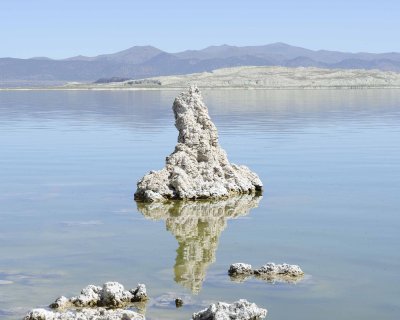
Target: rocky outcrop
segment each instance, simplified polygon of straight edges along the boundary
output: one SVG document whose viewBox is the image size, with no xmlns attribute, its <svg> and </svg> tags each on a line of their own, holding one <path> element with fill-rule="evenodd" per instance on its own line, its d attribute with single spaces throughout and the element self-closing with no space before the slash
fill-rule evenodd
<svg viewBox="0 0 400 320">
<path fill-rule="evenodd" d="M 69 298 L 69 299 L 63 296 L 56 299 L 55 302 L 50 305 L 51 308 L 58 309 L 65 309 L 71 307 L 94 307 L 99 306 L 106 307 L 119 308 L 124 306 L 133 302 L 145 301 L 147 299 L 146 286 L 140 283 L 135 289 L 127 290 L 124 289 L 123 285 L 117 282 L 105 282 L 102 287 L 93 285 L 89 285 L 80 291 L 82 292 L 77 296 Z"/>
<path fill-rule="evenodd" d="M 194 293 L 198 293 L 206 276 L 206 272 L 209 265 L 214 262 L 220 235 L 227 225 L 228 220 L 247 215 L 251 209 L 257 207 L 262 197 L 246 194 L 221 200 L 183 201 L 177 201 L 145 203 L 139 202 L 137 204 L 138 210 L 147 218 L 155 220 L 165 220 L 167 230 L 171 232 L 176 238 L 179 245 L 174 267 L 175 281 L 189 289 Z"/>
<path fill-rule="evenodd" d="M 108 310 L 104 308 L 82 308 L 84 309 L 74 310 L 64 312 L 52 311 L 44 309 L 34 309 L 27 314 L 24 318 L 24 320 L 90 320 L 145 320 L 144 316 L 138 313 L 131 310 L 117 309 L 112 309 Z"/>
<path fill-rule="evenodd" d="M 230 304 L 224 302 L 220 302 L 211 305 L 206 309 L 192 315 L 192 320 L 233 320 L 231 319 L 240 320 L 255 320 L 265 318 L 267 314 L 267 310 L 265 309 L 259 308 L 256 304 L 248 302 L 247 300 L 242 299 L 238 301 Z"/>
<path fill-rule="evenodd" d="M 178 142 L 173 153 L 166 158 L 166 165 L 161 171 L 152 171 L 146 175 L 138 182 L 135 200 L 151 202 L 156 201 L 164 201 L 170 199 L 199 199 L 222 198 L 235 194 L 252 193 L 262 190 L 262 183 L 257 175 L 245 166 L 240 166 L 229 163 L 226 152 L 219 146 L 217 129 L 209 117 L 208 110 L 203 101 L 199 90 L 195 87 L 191 87 L 188 91 L 180 94 L 173 103 L 173 110 L 175 118 L 175 125 L 179 132 Z"/>
<path fill-rule="evenodd" d="M 136 288 L 129 290 L 125 290 L 122 284 L 115 282 L 105 282 L 102 287 L 93 285 L 89 285 L 81 290 L 80 295 L 69 298 L 62 296 L 56 299 L 49 307 L 57 311 L 42 309 L 34 309 L 25 316 L 24 320 L 83 320 L 87 319 L 94 320 L 144 320 L 144 316 L 131 310 L 120 309 L 133 305 L 134 302 L 143 302 L 148 299 L 145 284 L 139 284 Z"/>
<path fill-rule="evenodd" d="M 239 282 L 246 280 L 249 276 L 254 275 L 258 278 L 271 282 L 286 282 L 293 283 L 297 282 L 303 278 L 304 273 L 298 265 L 280 264 L 276 264 L 271 262 L 264 265 L 258 269 L 253 270 L 251 265 L 243 263 L 235 263 L 230 266 L 228 273 L 231 277 L 232 280 Z"/>
</svg>

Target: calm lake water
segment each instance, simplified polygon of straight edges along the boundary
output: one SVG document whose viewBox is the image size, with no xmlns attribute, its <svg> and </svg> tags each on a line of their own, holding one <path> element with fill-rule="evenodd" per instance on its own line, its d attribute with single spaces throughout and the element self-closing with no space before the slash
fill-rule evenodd
<svg viewBox="0 0 400 320">
<path fill-rule="evenodd" d="M 234 301 L 243 297 L 269 310 L 268 319 L 328 320 L 347 319 L 399 319 L 400 304 L 400 90 L 323 90 L 317 91 L 253 90 L 203 91 L 211 116 L 219 130 L 221 144 L 232 162 L 247 165 L 258 173 L 266 188 L 262 198 L 242 197 L 223 202 L 206 202 L 157 206 L 138 206 L 133 199 L 137 180 L 150 170 L 162 168 L 166 156 L 172 152 L 177 138 L 171 106 L 177 91 L 111 91 L 105 92 L 75 91 L 0 92 L 0 319 L 20 319 L 31 308 L 47 305 L 60 295 L 73 296 L 88 284 L 100 285 L 107 281 L 118 281 L 130 288 L 145 282 L 151 299 L 147 305 L 147 319 L 189 319 L 192 313 L 215 301 Z M 252 278 L 240 283 L 230 280 L 226 270 L 232 262 L 247 262 L 257 267 L 269 261 L 299 264 L 307 275 L 298 283 L 270 283 Z M 177 310 L 172 299 L 181 296 L 186 304 Z"/>
</svg>

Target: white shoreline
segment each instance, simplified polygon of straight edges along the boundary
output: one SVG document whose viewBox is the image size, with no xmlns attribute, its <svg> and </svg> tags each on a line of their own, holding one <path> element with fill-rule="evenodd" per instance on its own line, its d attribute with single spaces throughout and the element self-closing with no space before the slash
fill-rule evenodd
<svg viewBox="0 0 400 320">
<path fill-rule="evenodd" d="M 54 90 L 77 91 L 89 90 L 98 91 L 123 90 L 129 91 L 152 90 L 179 90 L 184 89 L 191 85 L 195 85 L 201 89 L 212 90 L 343 90 L 386 89 L 400 89 L 400 73 L 388 71 L 356 69 L 335 69 L 305 68 L 269 67 L 263 66 L 261 67 L 239 67 L 213 70 L 215 71 L 180 75 L 163 76 L 141 79 L 134 79 L 121 82 L 99 83 L 85 83 L 73 82 L 56 86 L 38 86 L 0 87 L 0 91 L 27 91 Z"/>
</svg>

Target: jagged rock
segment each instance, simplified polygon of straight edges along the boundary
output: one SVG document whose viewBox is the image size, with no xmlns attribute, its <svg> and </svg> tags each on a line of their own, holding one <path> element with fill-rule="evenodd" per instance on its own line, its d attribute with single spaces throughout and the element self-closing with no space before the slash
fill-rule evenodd
<svg viewBox="0 0 400 320">
<path fill-rule="evenodd" d="M 100 305 L 110 307 L 121 307 L 132 301 L 135 296 L 129 291 L 124 290 L 123 285 L 117 282 L 108 282 L 104 284 L 102 289 L 100 293 Z"/>
<path fill-rule="evenodd" d="M 231 265 L 228 271 L 228 274 L 231 275 L 248 275 L 253 274 L 252 266 L 250 264 L 240 263 L 235 263 Z"/>
<path fill-rule="evenodd" d="M 253 271 L 257 275 L 280 275 L 287 276 L 296 277 L 304 275 L 304 273 L 298 265 L 291 265 L 284 263 L 285 264 L 266 263 L 268 264 L 262 266 L 262 267 Z"/>
<path fill-rule="evenodd" d="M 206 309 L 192 315 L 192 320 L 254 320 L 258 319 L 265 318 L 267 314 L 267 310 L 265 309 L 259 308 L 256 304 L 248 302 L 247 300 L 242 299 L 238 301 L 230 304 L 224 302 L 220 302 L 211 305 Z"/>
<path fill-rule="evenodd" d="M 34 309 L 29 312 L 24 318 L 24 320 L 145 320 L 144 316 L 136 312 L 129 310 L 119 309 L 115 309 L 107 310 L 103 308 L 85 308 L 83 309 L 64 312 L 51 311 L 43 309 Z"/>
<path fill-rule="evenodd" d="M 206 272 L 209 265 L 214 262 L 220 235 L 227 225 L 228 220 L 247 215 L 251 209 L 257 207 L 262 197 L 251 194 L 233 196 L 222 200 L 182 201 L 156 202 L 149 203 L 137 202 L 137 209 L 147 218 L 157 220 L 166 220 L 166 228 L 174 235 L 178 242 L 177 256 L 175 262 L 174 270 L 175 276 L 174 280 L 190 290 L 194 293 L 198 293 L 206 276 Z"/>
<path fill-rule="evenodd" d="M 133 290 L 129 291 L 131 292 L 133 296 L 132 301 L 135 302 L 140 301 L 144 301 L 148 299 L 147 292 L 146 288 L 144 284 L 138 284 L 137 288 Z"/>
<path fill-rule="evenodd" d="M 55 309 L 64 309 L 70 306 L 71 305 L 71 301 L 67 298 L 64 296 L 60 296 L 62 297 L 57 298 L 54 303 L 53 303 L 48 307 Z"/>
<path fill-rule="evenodd" d="M 280 264 L 271 263 L 271 262 L 264 265 L 258 269 L 253 270 L 249 264 L 241 263 L 235 263 L 230 266 L 228 273 L 233 281 L 238 282 L 242 282 L 252 275 L 254 275 L 258 278 L 272 282 L 285 282 L 294 283 L 299 281 L 304 277 L 304 273 L 298 265 Z"/>
<path fill-rule="evenodd" d="M 147 300 L 146 288 L 144 284 L 140 284 L 134 289 L 128 291 L 124 289 L 123 285 L 117 282 L 107 282 L 101 287 L 93 285 L 89 285 L 83 289 L 79 295 L 75 297 L 71 297 L 70 299 L 63 297 L 58 298 L 55 302 L 50 305 L 51 308 L 56 309 L 64 309 L 71 306 L 78 307 L 94 307 L 99 306 L 116 308 L 122 307 L 132 302 L 138 302 Z"/>
<path fill-rule="evenodd" d="M 262 183 L 257 175 L 245 166 L 230 164 L 225 151 L 219 146 L 217 129 L 209 117 L 208 110 L 203 101 L 199 90 L 195 87 L 190 87 L 188 91 L 180 94 L 173 103 L 173 110 L 175 117 L 175 125 L 179 132 L 178 142 L 173 153 L 166 158 L 166 165 L 161 171 L 152 171 L 146 175 L 138 182 L 135 200 L 150 202 L 155 201 L 163 201 L 169 199 L 199 199 L 222 198 L 233 194 L 250 193 L 262 190 Z"/>
<path fill-rule="evenodd" d="M 102 288 L 98 286 L 90 285 L 89 285 L 83 289 L 82 290 L 79 296 L 75 297 L 72 297 L 70 300 L 73 305 L 77 307 L 87 307 L 96 306 L 98 302 L 99 300 L 100 302 L 100 295 Z"/>
</svg>

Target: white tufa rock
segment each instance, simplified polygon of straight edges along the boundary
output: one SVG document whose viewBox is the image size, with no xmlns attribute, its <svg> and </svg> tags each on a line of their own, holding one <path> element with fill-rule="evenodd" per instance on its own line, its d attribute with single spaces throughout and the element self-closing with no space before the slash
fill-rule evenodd
<svg viewBox="0 0 400 320">
<path fill-rule="evenodd" d="M 131 292 L 133 296 L 132 301 L 136 302 L 137 301 L 144 301 L 148 299 L 146 287 L 144 284 L 138 284 L 138 285 L 136 288 L 136 289 L 129 291 Z"/>
<path fill-rule="evenodd" d="M 242 282 L 254 275 L 255 276 L 260 279 L 275 283 L 275 282 L 279 282 L 296 283 L 303 279 L 304 273 L 298 265 L 280 264 L 271 263 L 271 262 L 262 266 L 261 268 L 253 270 L 249 264 L 241 263 L 235 263 L 231 265 L 228 271 L 232 281 L 238 282 Z"/>
<path fill-rule="evenodd" d="M 172 199 L 205 199 L 226 197 L 232 194 L 251 193 L 262 190 L 262 183 L 257 175 L 245 166 L 240 166 L 229 163 L 226 152 L 219 146 L 217 129 L 209 117 L 208 110 L 197 87 L 191 86 L 188 91 L 180 94 L 174 101 L 173 108 L 175 119 L 175 125 L 179 132 L 178 142 L 173 153 L 166 158 L 166 165 L 161 171 L 152 171 L 146 175 L 138 182 L 135 200 L 150 202 Z"/>
<path fill-rule="evenodd" d="M 248 302 L 247 300 L 242 299 L 238 301 L 230 304 L 224 302 L 220 302 L 211 305 L 206 309 L 192 315 L 192 320 L 254 320 L 258 319 L 265 318 L 267 314 L 267 310 L 265 309 L 259 308 L 256 304 Z"/>
<path fill-rule="evenodd" d="M 117 282 L 108 282 L 104 284 L 103 283 L 103 287 L 101 291 L 100 298 L 100 305 L 104 306 L 113 307 L 121 307 L 133 300 L 134 296 L 131 292 L 125 291 L 123 285 Z"/>
<path fill-rule="evenodd" d="M 284 263 L 285 264 L 266 263 L 268 264 L 262 266 L 262 267 L 253 271 L 257 275 L 280 275 L 285 276 L 296 277 L 304 275 L 304 273 L 298 265 L 291 265 Z"/>
<path fill-rule="evenodd" d="M 50 308 L 57 309 L 63 309 L 67 308 L 71 306 L 71 302 L 70 299 L 66 298 L 65 296 L 61 296 L 55 300 L 55 302 L 50 305 Z"/>
<path fill-rule="evenodd" d="M 70 300 L 73 305 L 77 307 L 79 307 L 96 306 L 98 301 L 100 300 L 100 293 L 102 289 L 101 287 L 92 285 L 89 285 L 83 289 L 82 290 L 80 295 L 76 297 L 72 297 Z"/>
<path fill-rule="evenodd" d="M 115 309 L 107 310 L 103 308 L 89 309 L 91 308 L 86 308 L 78 310 L 63 312 L 50 311 L 43 309 L 34 309 L 27 314 L 24 318 L 24 320 L 145 320 L 144 316 L 136 312 L 129 310 L 119 309 Z"/>
<path fill-rule="evenodd" d="M 253 274 L 252 266 L 250 264 L 240 263 L 234 263 L 233 265 L 232 263 L 228 271 L 229 275 L 248 275 Z"/>
<path fill-rule="evenodd" d="M 134 289 L 128 291 L 124 289 L 123 285 L 117 282 L 106 282 L 102 287 L 91 285 L 89 285 L 82 290 L 79 296 L 73 297 L 69 299 L 65 297 L 61 297 L 49 306 L 54 309 L 63 309 L 74 306 L 79 308 L 84 307 L 94 307 L 98 306 L 116 308 L 124 307 L 132 302 L 138 302 L 147 300 L 146 288 L 144 284 L 140 284 Z"/>
</svg>

